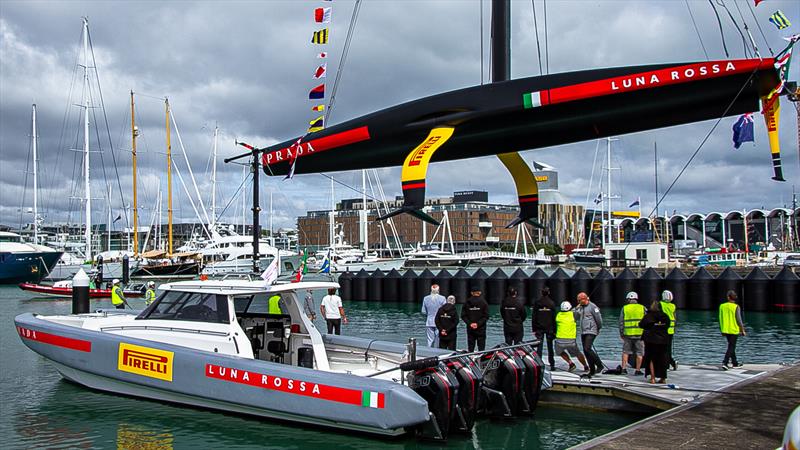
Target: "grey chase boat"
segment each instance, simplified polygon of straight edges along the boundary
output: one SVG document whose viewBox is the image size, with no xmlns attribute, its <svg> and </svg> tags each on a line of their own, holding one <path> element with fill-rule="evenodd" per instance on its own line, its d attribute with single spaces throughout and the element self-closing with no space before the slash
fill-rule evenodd
<svg viewBox="0 0 800 450">
<path fill-rule="evenodd" d="M 442 440 L 454 432 L 471 432 L 477 414 L 509 417 L 533 413 L 545 375 L 543 367 L 531 344 L 497 349 L 476 355 L 455 354 L 443 350 L 353 337 L 322 335 L 302 312 L 297 293 L 339 287 L 335 282 L 305 282 L 267 286 L 261 281 L 224 280 L 220 281 L 186 281 L 162 285 L 160 297 L 143 311 L 133 313 L 117 310 L 72 315 L 46 316 L 28 313 L 15 317 L 17 331 L 25 345 L 51 361 L 64 378 L 93 389 L 151 399 L 270 418 L 385 435 L 397 435 L 409 432 Z M 268 298 L 280 294 L 282 314 L 269 314 Z"/>
</svg>

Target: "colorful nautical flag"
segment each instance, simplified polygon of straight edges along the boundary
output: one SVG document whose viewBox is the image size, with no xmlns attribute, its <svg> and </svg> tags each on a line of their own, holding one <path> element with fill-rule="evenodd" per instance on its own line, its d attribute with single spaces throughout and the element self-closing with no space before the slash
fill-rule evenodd
<svg viewBox="0 0 800 450">
<path fill-rule="evenodd" d="M 319 271 L 317 272 L 320 273 L 330 273 L 330 248 L 324 258 Z"/>
<path fill-rule="evenodd" d="M 327 57 L 327 52 L 321 52 L 317 54 L 317 58 L 320 59 L 328 58 Z"/>
<path fill-rule="evenodd" d="M 781 10 L 778 10 L 770 16 L 769 21 L 772 23 L 780 30 L 787 28 L 792 25 L 788 19 L 785 15 Z"/>
<path fill-rule="evenodd" d="M 315 23 L 330 23 L 331 19 L 331 7 L 325 8 L 315 8 L 314 12 Z"/>
<path fill-rule="evenodd" d="M 295 278 L 292 282 L 301 282 L 305 273 L 307 273 L 306 264 L 307 256 L 308 252 L 304 250 L 303 253 L 302 259 L 300 263 L 300 266 L 295 276 Z"/>
<path fill-rule="evenodd" d="M 739 117 L 735 124 L 732 126 L 734 148 L 738 149 L 743 142 L 754 142 L 754 122 L 752 114 L 748 113 Z"/>
<path fill-rule="evenodd" d="M 327 63 L 322 63 L 324 64 L 319 65 L 317 69 L 315 70 L 314 77 L 316 79 L 325 78 L 326 76 L 326 69 Z"/>
<path fill-rule="evenodd" d="M 629 209 L 630 208 L 641 205 L 640 204 L 640 200 L 638 197 L 634 202 L 629 205 Z"/>
<path fill-rule="evenodd" d="M 602 193 L 599 193 L 597 197 L 594 199 L 594 203 L 596 204 L 600 204 L 602 201 Z"/>
<path fill-rule="evenodd" d="M 774 65 L 778 72 L 779 76 L 779 83 L 767 96 L 767 102 L 764 106 L 763 111 L 769 110 L 778 97 L 783 91 L 786 83 L 788 79 L 793 47 L 796 42 L 800 41 L 800 34 L 796 34 L 784 39 L 789 41 L 789 45 L 783 50 L 776 55 Z"/>
<path fill-rule="evenodd" d="M 328 42 L 329 32 L 328 28 L 325 28 L 314 32 L 311 41 L 314 44 L 327 44 Z"/>
<path fill-rule="evenodd" d="M 268 286 L 272 285 L 277 279 L 279 274 L 280 266 L 280 256 L 278 253 L 273 260 L 261 275 L 261 278 L 265 281 L 265 285 Z"/>
<path fill-rule="evenodd" d="M 325 94 L 325 84 L 323 83 L 312 89 L 309 93 L 309 99 L 320 99 L 324 98 Z"/>
<path fill-rule="evenodd" d="M 310 133 L 322 130 L 324 127 L 324 116 L 320 116 L 316 118 L 309 122 L 310 128 L 309 126 L 308 132 Z"/>
<path fill-rule="evenodd" d="M 319 104 L 321 105 L 316 105 L 311 108 L 312 111 L 324 111 L 325 109 L 325 105 L 323 104 Z"/>
<path fill-rule="evenodd" d="M 754 3 L 756 7 L 762 2 L 765 0 L 754 0 Z"/>
</svg>

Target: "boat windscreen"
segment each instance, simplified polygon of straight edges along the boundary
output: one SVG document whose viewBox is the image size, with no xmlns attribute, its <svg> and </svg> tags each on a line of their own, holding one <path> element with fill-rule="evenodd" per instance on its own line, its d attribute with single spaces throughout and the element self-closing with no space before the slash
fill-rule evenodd
<svg viewBox="0 0 800 450">
<path fill-rule="evenodd" d="M 218 294 L 167 291 L 163 294 L 149 307 L 139 315 L 136 319 L 163 320 L 177 320 L 219 323 L 229 323 L 228 301 L 227 296 Z"/>
</svg>

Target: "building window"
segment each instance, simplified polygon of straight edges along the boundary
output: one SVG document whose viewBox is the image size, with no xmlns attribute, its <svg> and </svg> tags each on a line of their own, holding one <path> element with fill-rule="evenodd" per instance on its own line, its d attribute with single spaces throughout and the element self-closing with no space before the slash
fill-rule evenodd
<svg viewBox="0 0 800 450">
<path fill-rule="evenodd" d="M 637 249 L 636 252 L 636 258 L 639 260 L 647 260 L 647 250 L 645 249 Z"/>
</svg>

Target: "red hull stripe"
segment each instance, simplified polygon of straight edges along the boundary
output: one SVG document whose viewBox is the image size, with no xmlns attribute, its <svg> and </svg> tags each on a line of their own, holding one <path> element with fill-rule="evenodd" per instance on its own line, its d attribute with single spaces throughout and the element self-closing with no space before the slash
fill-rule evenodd
<svg viewBox="0 0 800 450">
<path fill-rule="evenodd" d="M 321 384 L 284 377 L 279 377 L 262 373 L 237 369 L 211 364 L 206 364 L 205 377 L 211 378 L 297 395 L 358 406 L 362 406 L 363 391 L 359 390 Z M 378 393 L 378 408 L 385 408 L 384 394 Z"/>
<path fill-rule="evenodd" d="M 357 128 L 314 139 L 267 153 L 266 151 L 261 158 L 264 165 L 270 165 L 285 161 L 289 161 L 299 157 L 356 143 L 370 139 L 368 127 L 364 126 Z"/>
<path fill-rule="evenodd" d="M 423 188 L 424 190 L 425 186 L 426 186 L 424 182 L 419 182 L 421 183 L 407 184 L 402 186 L 402 190 L 407 190 Z"/>
<path fill-rule="evenodd" d="M 539 91 L 541 105 L 555 104 L 603 96 L 685 83 L 745 73 L 772 68 L 774 63 L 774 58 L 762 59 L 712 61 L 678 66 L 651 71 L 638 73 Z"/>
<path fill-rule="evenodd" d="M 22 338 L 44 343 L 69 349 L 85 352 L 91 352 L 91 342 L 47 333 L 29 329 L 23 327 L 17 326 L 18 333 Z"/>
<path fill-rule="evenodd" d="M 519 197 L 518 199 L 519 203 L 536 202 L 538 202 L 538 196 L 529 196 L 527 197 Z"/>
</svg>

